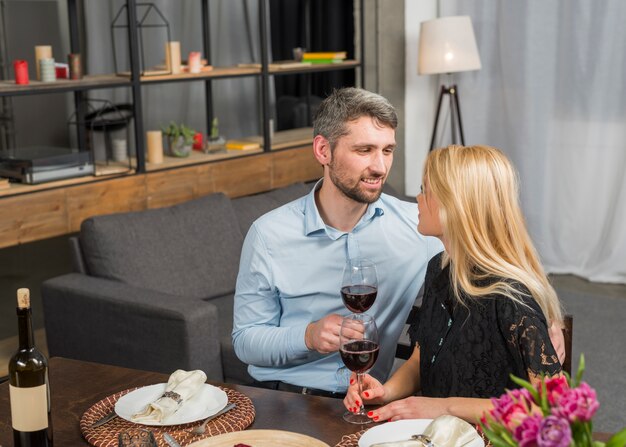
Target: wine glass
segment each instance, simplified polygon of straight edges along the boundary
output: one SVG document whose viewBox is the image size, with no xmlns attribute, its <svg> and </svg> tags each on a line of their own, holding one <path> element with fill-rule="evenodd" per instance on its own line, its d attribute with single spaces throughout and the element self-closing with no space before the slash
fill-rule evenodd
<svg viewBox="0 0 626 447">
<path fill-rule="evenodd" d="M 365 413 L 362 396 L 362 375 L 373 366 L 377 359 L 379 352 L 379 347 L 378 330 L 374 318 L 366 314 L 351 314 L 343 319 L 340 331 L 340 355 L 346 367 L 352 371 L 357 373 L 358 389 L 361 405 L 357 413 L 347 412 L 343 415 L 345 421 L 356 424 L 367 424 L 373 422 Z"/>
<path fill-rule="evenodd" d="M 348 259 L 344 268 L 341 290 L 341 294 L 344 304 L 351 312 L 358 313 L 363 313 L 370 309 L 376 299 L 378 287 L 376 268 L 373 262 L 369 260 L 360 258 Z"/>
</svg>

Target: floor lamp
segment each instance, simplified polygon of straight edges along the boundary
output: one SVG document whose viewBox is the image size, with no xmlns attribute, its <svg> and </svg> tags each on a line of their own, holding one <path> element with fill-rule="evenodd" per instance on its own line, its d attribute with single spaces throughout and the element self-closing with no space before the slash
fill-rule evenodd
<svg viewBox="0 0 626 447">
<path fill-rule="evenodd" d="M 451 16 L 421 22 L 418 61 L 418 74 L 449 74 L 457 72 L 476 70 L 482 68 L 477 48 L 470 16 Z M 434 150 L 442 103 L 446 95 L 449 99 L 450 109 L 451 135 L 453 144 L 457 144 L 457 129 L 461 144 L 465 144 L 460 111 L 458 89 L 455 84 L 441 86 L 431 142 L 430 150 Z"/>
</svg>

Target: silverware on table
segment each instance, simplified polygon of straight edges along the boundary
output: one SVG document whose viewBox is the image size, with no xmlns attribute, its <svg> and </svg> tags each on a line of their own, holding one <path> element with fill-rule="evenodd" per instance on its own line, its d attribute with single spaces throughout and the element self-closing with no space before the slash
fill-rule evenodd
<svg viewBox="0 0 626 447">
<path fill-rule="evenodd" d="M 112 411 L 103 417 L 93 423 L 89 428 L 96 428 L 100 426 L 105 424 L 114 419 L 118 416 L 114 410 L 112 410 Z"/>
<path fill-rule="evenodd" d="M 417 435 L 412 435 L 410 439 L 399 441 L 385 442 L 372 444 L 370 447 L 435 447 L 435 446 L 429 436 L 422 434 L 415 434 Z"/>
<path fill-rule="evenodd" d="M 164 433 L 163 436 L 164 441 L 171 447 L 183 447 L 168 433 Z"/>
<path fill-rule="evenodd" d="M 230 403 L 217 413 L 205 419 L 201 425 L 196 427 L 192 428 L 189 432 L 195 435 L 200 435 L 206 433 L 206 426 L 208 422 L 232 409 L 236 407 L 236 403 Z"/>
</svg>

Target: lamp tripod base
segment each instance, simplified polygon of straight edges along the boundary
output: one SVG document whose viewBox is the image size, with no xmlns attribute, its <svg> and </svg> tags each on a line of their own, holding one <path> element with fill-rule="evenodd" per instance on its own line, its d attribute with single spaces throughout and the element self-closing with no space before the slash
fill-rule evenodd
<svg viewBox="0 0 626 447">
<path fill-rule="evenodd" d="M 465 145 L 462 123 L 460 110 L 458 90 L 457 86 L 455 85 L 448 86 L 442 85 L 440 91 L 431 142 L 430 151 L 432 151 L 435 147 L 440 114 L 443 100 L 446 95 L 449 97 L 451 130 L 451 138 L 452 144 L 457 144 L 457 132 L 460 137 L 460 141 L 462 145 Z"/>
</svg>

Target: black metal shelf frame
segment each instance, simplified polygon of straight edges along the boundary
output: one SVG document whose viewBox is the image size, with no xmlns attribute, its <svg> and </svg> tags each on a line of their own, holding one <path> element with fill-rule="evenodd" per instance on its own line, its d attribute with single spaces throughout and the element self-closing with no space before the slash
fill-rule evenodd
<svg viewBox="0 0 626 447">
<path fill-rule="evenodd" d="M 310 96 L 311 75 L 315 73 L 361 68 L 361 85 L 364 85 L 364 61 L 365 57 L 364 44 L 363 13 L 364 0 L 359 0 L 360 46 L 360 59 L 356 64 L 319 67 L 310 67 L 280 71 L 270 71 L 268 48 L 270 39 L 268 26 L 269 0 L 259 0 L 259 15 L 261 54 L 261 69 L 259 73 L 236 73 L 198 77 L 145 80 L 141 80 L 140 54 L 137 15 L 137 0 L 126 0 L 131 77 L 129 81 L 111 82 L 104 81 L 93 84 L 79 82 L 66 85 L 58 85 L 35 88 L 0 91 L 0 96 L 18 96 L 73 92 L 77 119 L 82 121 L 86 112 L 84 108 L 85 91 L 108 88 L 130 88 L 132 93 L 132 107 L 134 118 L 134 130 L 137 165 L 136 170 L 140 173 L 146 172 L 144 131 L 141 87 L 154 84 L 184 82 L 204 82 L 206 107 L 207 129 L 209 129 L 214 115 L 212 81 L 218 79 L 254 76 L 260 78 L 261 88 L 261 103 L 263 142 L 264 152 L 271 152 L 270 129 L 270 110 L 269 97 L 271 76 L 303 75 L 308 86 L 307 90 Z M 69 24 L 70 52 L 81 53 L 79 34 L 78 2 L 84 0 L 67 0 Z M 208 62 L 211 65 L 210 9 L 209 0 L 201 0 L 202 14 L 203 51 Z M 81 126 L 77 126 L 78 145 L 81 150 L 87 147 L 86 132 Z M 305 0 L 306 17 L 309 16 L 311 0 Z M 307 48 L 310 40 L 310 31 L 307 26 L 306 38 Z"/>
</svg>

